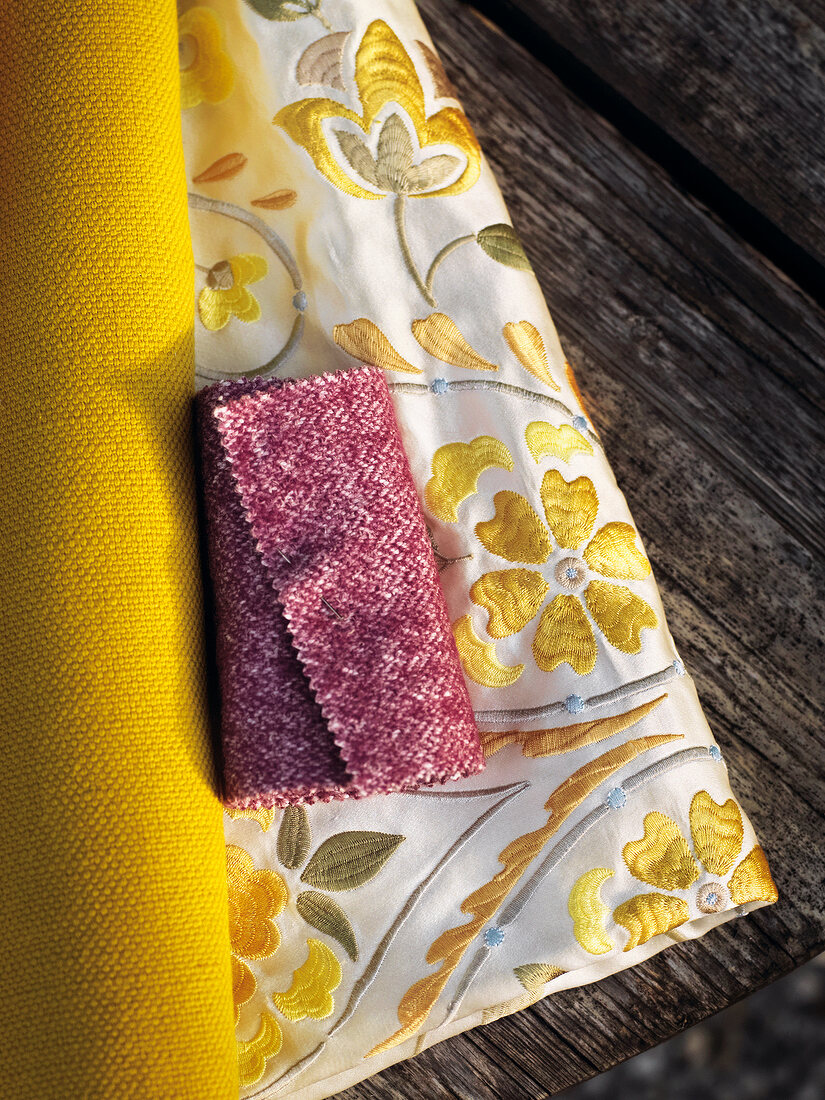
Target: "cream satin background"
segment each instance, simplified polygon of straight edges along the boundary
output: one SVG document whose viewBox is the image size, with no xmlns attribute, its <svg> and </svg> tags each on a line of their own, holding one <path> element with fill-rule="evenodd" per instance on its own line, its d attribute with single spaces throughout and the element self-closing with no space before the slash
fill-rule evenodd
<svg viewBox="0 0 825 1100">
<path fill-rule="evenodd" d="M 731 799 L 726 770 L 669 632 L 639 537 L 577 392 L 539 289 L 507 224 L 507 212 L 412 3 L 217 0 L 181 7 L 185 145 L 196 278 L 198 383 L 262 368 L 293 377 L 373 362 L 385 368 L 422 503 L 443 566 L 441 577 L 489 759 L 484 775 L 440 790 L 316 806 L 305 816 L 239 815 L 226 819 L 242 1095 L 320 1098 L 446 1037 L 566 987 L 592 982 L 776 898 L 751 826 Z"/>
</svg>

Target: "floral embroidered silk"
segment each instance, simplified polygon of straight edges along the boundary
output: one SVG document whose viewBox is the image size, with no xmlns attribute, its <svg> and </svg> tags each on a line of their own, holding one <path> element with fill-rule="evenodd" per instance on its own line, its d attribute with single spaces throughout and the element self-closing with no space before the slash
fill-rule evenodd
<svg viewBox="0 0 825 1100">
<path fill-rule="evenodd" d="M 613 476 L 487 162 L 411 0 L 207 0 L 92 6 L 24 0 L 0 13 L 0 46 L 11 81 L 2 108 L 4 258 L 14 288 L 5 317 L 3 546 L 1 550 L 3 827 L 0 1047 L 0 1093 L 16 1096 L 204 1097 L 321 1099 L 436 1042 L 571 986 L 587 984 L 777 899 L 765 856 L 729 785 L 725 764 L 668 630 L 642 541 Z M 188 416 L 193 390 L 222 379 L 304 378 L 364 366 L 383 370 L 428 536 L 486 763 L 484 772 L 441 786 L 314 805 L 226 811 L 222 829 L 210 763 Z"/>
<path fill-rule="evenodd" d="M 414 7 L 408 0 L 287 3 L 216 0 L 184 8 L 180 31 L 196 40 L 183 79 L 200 102 L 182 113 L 197 280 L 197 384 L 238 375 L 296 377 L 370 364 L 384 369 L 437 559 L 449 614 L 487 760 L 485 773 L 441 788 L 285 812 L 229 813 L 225 827 L 238 909 L 259 926 L 260 942 L 232 936 L 242 1095 L 317 1100 L 441 1039 L 566 987 L 593 981 L 776 898 L 765 858 L 728 785 L 725 766 L 667 628 L 648 559 L 575 384 L 525 254 L 473 132 Z M 247 886 L 255 874 L 272 883 L 272 905 L 261 908 Z"/>
</svg>

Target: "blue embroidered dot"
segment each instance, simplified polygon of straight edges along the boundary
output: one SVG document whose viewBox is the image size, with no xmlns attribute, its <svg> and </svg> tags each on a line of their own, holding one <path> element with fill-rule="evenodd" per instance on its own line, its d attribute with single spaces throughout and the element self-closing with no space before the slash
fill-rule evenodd
<svg viewBox="0 0 825 1100">
<path fill-rule="evenodd" d="M 611 809 L 620 809 L 627 803 L 627 795 L 625 791 L 622 787 L 617 787 L 612 789 L 608 792 L 606 800 Z"/>
<path fill-rule="evenodd" d="M 722 754 L 717 745 L 712 745 L 708 748 L 708 752 L 711 758 L 716 762 L 721 762 L 722 758 Z"/>
<path fill-rule="evenodd" d="M 578 575 L 576 568 L 572 566 L 568 566 L 565 572 L 566 577 L 571 580 L 575 580 Z"/>
<path fill-rule="evenodd" d="M 295 309 L 301 312 L 306 310 L 308 303 L 307 296 L 303 291 L 299 291 L 293 296 L 292 303 Z"/>
<path fill-rule="evenodd" d="M 719 901 L 719 895 L 715 891 L 711 891 L 706 894 L 705 902 L 710 906 L 716 906 Z"/>
<path fill-rule="evenodd" d="M 496 927 L 491 927 L 484 932 L 484 942 L 489 947 L 494 947 L 498 946 L 503 942 L 505 935 L 503 929 Z"/>
<path fill-rule="evenodd" d="M 677 675 L 682 676 L 685 674 L 685 667 L 682 661 L 677 657 L 673 662 L 672 666 Z"/>
<path fill-rule="evenodd" d="M 585 703 L 581 696 L 577 694 L 571 694 L 565 699 L 564 704 L 567 711 L 572 714 L 577 714 L 582 712 L 585 708 Z"/>
<path fill-rule="evenodd" d="M 572 422 L 575 428 L 580 431 L 584 431 L 587 427 L 587 421 L 584 417 L 580 415 L 575 415 Z"/>
<path fill-rule="evenodd" d="M 430 388 L 433 393 L 438 395 L 446 393 L 448 390 L 448 384 L 446 380 L 442 378 L 436 378 L 431 384 Z"/>
</svg>

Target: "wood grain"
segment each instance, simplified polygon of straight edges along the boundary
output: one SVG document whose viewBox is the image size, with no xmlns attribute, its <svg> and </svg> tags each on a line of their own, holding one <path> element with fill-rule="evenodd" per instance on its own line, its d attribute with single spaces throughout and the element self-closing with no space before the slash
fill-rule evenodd
<svg viewBox="0 0 825 1100">
<path fill-rule="evenodd" d="M 825 258 L 825 164 L 821 153 L 825 106 L 825 12 L 819 0 L 639 0 L 622 4 L 611 0 L 481 0 L 481 8 L 503 25 L 515 18 L 524 37 L 539 31 L 566 50 L 690 152 L 698 160 L 820 262 Z"/>
<path fill-rule="evenodd" d="M 671 628 L 729 766 L 731 781 L 767 848 L 781 902 L 594 985 L 555 994 L 531 1008 L 450 1040 L 339 1095 L 344 1100 L 459 1097 L 464 1100 L 546 1097 L 631 1056 L 734 1002 L 825 949 L 825 781 L 825 659 L 825 512 L 823 414 L 825 406 L 825 312 L 668 179 L 668 175 L 577 100 L 534 58 L 456 0 L 422 0 L 421 11 L 493 166 L 548 300 L 592 415 L 651 556 Z M 775 199 L 806 218 L 800 185 Z"/>
</svg>

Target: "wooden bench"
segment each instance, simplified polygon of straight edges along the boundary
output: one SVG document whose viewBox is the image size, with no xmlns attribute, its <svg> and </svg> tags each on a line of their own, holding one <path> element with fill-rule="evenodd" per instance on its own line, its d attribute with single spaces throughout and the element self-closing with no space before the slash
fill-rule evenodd
<svg viewBox="0 0 825 1100">
<path fill-rule="evenodd" d="M 421 0 L 421 11 L 499 180 L 546 296 L 588 405 L 650 554 L 672 630 L 729 764 L 731 780 L 769 855 L 781 902 L 592 986 L 558 993 L 524 1011 L 448 1041 L 341 1094 L 342 1100 L 500 1100 L 547 1097 L 650 1047 L 797 967 L 825 948 L 825 653 L 825 371 L 825 126 L 825 19 L 809 0 L 782 7 L 767 0 L 636 0 L 480 0 L 478 11 L 453 0 Z"/>
</svg>

